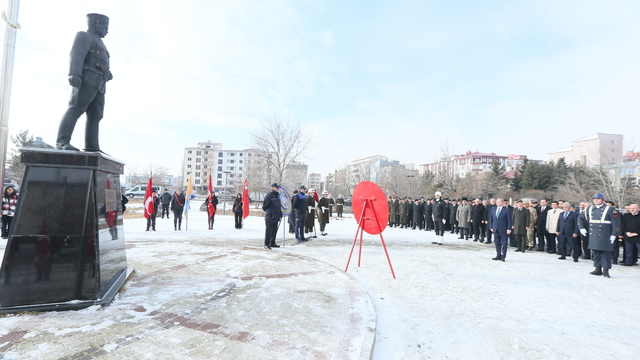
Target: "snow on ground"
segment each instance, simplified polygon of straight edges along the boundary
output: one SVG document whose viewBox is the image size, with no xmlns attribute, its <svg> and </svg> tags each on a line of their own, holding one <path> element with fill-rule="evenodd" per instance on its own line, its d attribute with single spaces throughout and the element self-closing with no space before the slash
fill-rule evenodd
<svg viewBox="0 0 640 360">
<path fill-rule="evenodd" d="M 640 323 L 636 320 L 640 311 L 640 268 L 613 266 L 611 279 L 589 275 L 593 264 L 588 261 L 573 262 L 557 260 L 557 256 L 539 252 L 517 253 L 510 248 L 505 263 L 490 260 L 495 254 L 494 246 L 457 239 L 455 235 L 446 234 L 444 246 L 431 245 L 435 237 L 432 232 L 392 228 L 383 233 L 397 278 L 393 279 L 378 236 L 365 234 L 361 267 L 357 267 L 358 251 L 356 246 L 347 274 L 352 276 L 366 288 L 376 309 L 377 327 L 373 359 L 563 359 L 599 359 L 609 357 L 620 359 L 637 359 L 640 353 L 637 335 L 640 331 Z M 218 252 L 249 247 L 259 248 L 263 245 L 264 223 L 260 217 L 248 217 L 242 230 L 234 229 L 232 215 L 219 212 L 213 230 L 207 230 L 206 214 L 192 210 L 188 224 L 183 223 L 183 231 L 173 231 L 173 220 L 158 219 L 157 232 L 145 232 L 145 219 L 125 219 L 126 243 L 151 248 L 150 252 L 136 252 L 128 257 L 129 266 L 135 267 L 137 262 L 154 263 L 159 268 L 171 266 L 171 257 L 194 256 L 198 244 L 207 244 L 222 248 Z M 357 225 L 352 217 L 342 220 L 332 220 L 326 230 L 329 234 L 298 246 L 288 233 L 279 232 L 278 241 L 282 243 L 283 234 L 287 241 L 286 247 L 274 250 L 318 259 L 340 270 L 344 270 Z M 19 317 L 1 319 L 4 326 L 19 322 Z M 260 266 L 260 260 L 254 260 L 246 266 Z M 154 254 L 172 254 L 167 256 L 154 258 Z M 90 325 L 96 328 L 105 324 L 101 322 Z M 155 310 L 152 303 L 145 310 Z"/>
</svg>

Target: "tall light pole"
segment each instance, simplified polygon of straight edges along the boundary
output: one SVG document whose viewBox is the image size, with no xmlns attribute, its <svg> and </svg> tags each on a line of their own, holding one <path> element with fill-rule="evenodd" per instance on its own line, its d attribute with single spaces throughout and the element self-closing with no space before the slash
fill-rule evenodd
<svg viewBox="0 0 640 360">
<path fill-rule="evenodd" d="M 225 194 L 221 194 L 222 199 L 223 203 L 223 215 L 226 215 L 226 202 L 225 200 L 227 189 L 228 175 L 232 172 L 230 171 L 223 171 L 223 172 L 225 175 L 225 179 L 224 190 Z"/>
<path fill-rule="evenodd" d="M 0 177 L 4 184 L 5 172 L 6 156 L 8 141 L 8 120 L 14 60 L 16 36 L 17 31 L 20 27 L 18 20 L 19 0 L 7 0 L 8 19 L 4 11 L 2 13 L 2 18 L 5 23 L 5 34 L 3 48 L 0 89 Z"/>
<path fill-rule="evenodd" d="M 409 179 L 409 195 L 407 195 L 411 198 L 412 197 L 411 192 L 411 179 Z M 414 175 L 406 175 L 407 178 L 413 178 L 416 176 Z"/>
</svg>

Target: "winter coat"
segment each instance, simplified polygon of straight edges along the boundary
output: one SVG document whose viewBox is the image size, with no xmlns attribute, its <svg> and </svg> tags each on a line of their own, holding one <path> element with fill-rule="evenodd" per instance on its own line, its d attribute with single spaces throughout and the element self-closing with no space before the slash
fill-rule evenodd
<svg viewBox="0 0 640 360">
<path fill-rule="evenodd" d="M 432 210 L 433 218 L 436 220 L 440 220 L 444 219 L 448 221 L 449 221 L 449 209 L 448 204 L 441 200 L 437 201 L 437 200 L 432 202 Z"/>
<path fill-rule="evenodd" d="M 2 197 L 2 215 L 5 216 L 13 217 L 15 213 L 16 205 L 18 198 L 18 194 L 14 192 L 8 198 L 6 195 Z"/>
<path fill-rule="evenodd" d="M 484 219 L 485 217 L 485 206 L 482 204 L 476 204 L 478 205 L 473 205 L 471 211 L 471 220 L 473 220 L 473 225 L 479 226 Z"/>
<path fill-rule="evenodd" d="M 329 223 L 329 210 L 330 202 L 328 198 L 327 197 L 323 197 L 319 199 L 317 208 L 318 214 L 318 222 L 321 224 L 325 224 Z"/>
<path fill-rule="evenodd" d="M 178 210 L 182 210 L 184 209 L 185 201 L 185 197 L 184 193 L 183 193 L 178 196 L 179 195 L 175 194 L 172 197 L 171 206 L 171 210 L 174 211 Z"/>
<path fill-rule="evenodd" d="M 530 223 L 530 211 L 523 207 L 520 208 L 514 208 L 512 211 L 512 223 L 513 229 L 512 233 L 515 235 L 527 235 L 527 228 Z"/>
<path fill-rule="evenodd" d="M 236 200 L 235 198 L 234 203 L 232 208 L 234 213 L 242 213 L 243 211 L 243 203 L 242 198 L 237 198 L 236 196 Z"/>
<path fill-rule="evenodd" d="M 620 214 L 615 208 L 605 205 L 598 208 L 595 206 L 590 206 L 586 208 L 585 214 L 580 214 L 578 221 L 578 228 L 586 230 L 589 236 L 588 249 L 604 251 L 613 251 L 614 247 L 610 240 L 611 235 L 617 237 L 620 232 Z M 585 227 L 588 221 L 588 228 Z"/>
<path fill-rule="evenodd" d="M 450 203 L 448 204 L 449 208 L 449 212 L 450 216 L 449 220 L 451 224 L 456 224 L 458 223 L 457 218 L 457 212 L 458 206 L 459 205 Z M 465 226 L 462 227 L 466 227 L 466 224 Z"/>
<path fill-rule="evenodd" d="M 262 208 L 265 212 L 265 222 L 279 222 L 283 216 L 282 212 L 281 203 L 278 191 L 272 190 L 265 196 Z"/>
<path fill-rule="evenodd" d="M 306 199 L 307 199 L 307 195 L 302 193 L 301 191 L 293 197 L 293 208 L 297 214 L 301 215 L 300 216 L 305 214 L 307 210 Z"/>
<path fill-rule="evenodd" d="M 469 228 L 470 226 L 471 214 L 471 206 L 468 204 L 464 204 L 457 207 L 456 219 L 458 222 L 459 226 L 465 228 Z"/>
<path fill-rule="evenodd" d="M 314 220 L 315 216 L 316 210 L 315 211 L 316 202 L 313 196 L 307 196 L 306 201 L 307 206 L 306 213 L 305 226 L 309 227 L 313 227 L 315 222 Z"/>
<path fill-rule="evenodd" d="M 640 243 L 640 219 L 640 214 L 636 214 L 635 216 L 630 213 L 627 213 L 622 216 L 621 221 L 621 230 L 624 237 L 624 242 L 636 243 Z M 631 237 L 627 236 L 626 232 L 639 234 L 638 236 Z"/>
<path fill-rule="evenodd" d="M 160 200 L 163 205 L 168 205 L 171 203 L 172 199 L 172 195 L 168 192 L 163 192 L 160 196 Z"/>
<path fill-rule="evenodd" d="M 555 229 L 556 230 L 559 217 L 563 210 L 562 210 L 558 208 L 556 209 L 550 208 L 548 212 L 547 211 L 546 228 L 551 233 L 555 233 Z"/>
<path fill-rule="evenodd" d="M 218 197 L 214 195 L 213 196 L 212 203 L 215 211 L 216 209 L 217 211 L 217 206 L 219 203 Z M 204 202 L 205 206 L 208 206 L 209 202 L 209 197 L 207 197 Z"/>
<path fill-rule="evenodd" d="M 400 223 L 403 224 L 407 222 L 407 217 L 408 213 L 407 208 L 407 202 L 400 202 L 399 210 L 400 218 Z"/>
<path fill-rule="evenodd" d="M 398 213 L 399 203 L 398 201 L 392 201 L 390 207 L 390 211 L 391 221 L 394 222 L 395 222 L 395 217 Z"/>
</svg>

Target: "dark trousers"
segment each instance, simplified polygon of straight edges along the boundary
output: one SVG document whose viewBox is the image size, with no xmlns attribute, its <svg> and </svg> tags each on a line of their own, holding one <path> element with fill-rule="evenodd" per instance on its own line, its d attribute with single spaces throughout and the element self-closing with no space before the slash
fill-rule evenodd
<svg viewBox="0 0 640 360">
<path fill-rule="evenodd" d="M 548 232 L 547 235 L 547 251 L 550 253 L 555 253 L 556 251 L 556 234 L 554 233 Z"/>
<path fill-rule="evenodd" d="M 568 235 L 560 234 L 558 237 L 558 252 L 562 257 L 566 257 L 567 251 L 567 245 L 570 240 Z"/>
<path fill-rule="evenodd" d="M 617 239 L 615 240 L 613 244 L 614 249 L 613 247 L 612 259 L 616 264 L 618 261 L 621 246 L 623 249 L 623 259 L 625 259 L 626 255 L 626 251 L 624 246 L 624 242 L 622 242 Z"/>
<path fill-rule="evenodd" d="M 470 228 L 466 227 L 459 227 L 459 232 L 460 238 L 469 239 L 470 235 Z"/>
<path fill-rule="evenodd" d="M 11 225 L 13 217 L 11 216 L 6 215 L 2 215 L 2 220 L 1 237 L 8 237 L 9 232 Z"/>
<path fill-rule="evenodd" d="M 516 239 L 514 233 L 513 235 L 513 231 L 511 234 L 508 234 L 509 240 L 509 245 L 512 247 L 516 247 L 517 245 Z"/>
<path fill-rule="evenodd" d="M 581 248 L 580 246 L 581 240 L 580 236 L 576 236 L 578 237 L 571 237 L 572 249 L 572 255 L 573 259 L 577 260 L 579 257 L 581 252 Z"/>
<path fill-rule="evenodd" d="M 589 239 L 587 234 L 586 236 L 580 235 L 579 237 L 581 242 L 582 242 L 582 255 L 584 259 L 591 259 L 591 250 L 588 249 L 588 241 Z"/>
<path fill-rule="evenodd" d="M 538 234 L 538 249 L 536 249 L 542 251 L 545 249 L 545 245 L 548 234 L 548 232 L 543 228 L 539 228 L 538 231 L 537 236 Z"/>
<path fill-rule="evenodd" d="M 235 226 L 236 229 L 242 229 L 242 219 L 243 213 L 241 212 L 234 212 L 234 216 Z"/>
<path fill-rule="evenodd" d="M 434 225 L 435 233 L 437 236 L 444 235 L 445 229 L 445 224 L 442 223 L 442 219 L 436 219 L 438 218 L 434 219 Z"/>
<path fill-rule="evenodd" d="M 216 215 L 215 211 L 211 216 L 208 216 L 208 228 L 211 229 L 212 229 L 214 224 L 215 218 L 215 213 Z"/>
<path fill-rule="evenodd" d="M 337 217 L 343 217 L 343 207 L 342 205 L 338 205 L 336 208 L 337 213 Z"/>
<path fill-rule="evenodd" d="M 426 221 L 426 229 L 429 230 L 433 230 L 434 228 L 434 222 L 432 218 L 428 218 Z"/>
<path fill-rule="evenodd" d="M 180 229 L 182 220 L 183 209 L 177 209 L 173 211 L 174 213 L 174 229 L 176 228 Z"/>
<path fill-rule="evenodd" d="M 297 212 L 296 215 L 296 237 L 299 241 L 300 240 L 304 239 L 304 230 L 306 218 L 306 213 L 302 212 Z"/>
<path fill-rule="evenodd" d="M 525 251 L 527 247 L 526 244 L 527 235 L 525 234 L 515 234 L 514 236 L 516 240 L 517 248 L 517 250 L 519 250 L 523 252 Z"/>
<path fill-rule="evenodd" d="M 478 240 L 480 237 L 484 237 L 483 224 L 476 224 L 474 221 L 473 230 L 473 234 L 474 240 Z"/>
<path fill-rule="evenodd" d="M 164 218 L 166 213 L 167 218 L 169 218 L 170 211 L 169 208 L 170 204 L 162 204 L 162 212 L 161 217 Z"/>
<path fill-rule="evenodd" d="M 601 267 L 605 269 L 611 269 L 612 265 L 612 252 L 610 251 L 592 250 L 594 261 L 594 267 L 599 268 Z"/>
<path fill-rule="evenodd" d="M 276 239 L 278 228 L 279 223 L 277 222 L 273 222 L 265 221 L 266 228 L 265 231 L 265 238 L 264 245 L 267 246 L 275 245 L 276 243 Z"/>
<path fill-rule="evenodd" d="M 499 232 L 494 232 L 494 241 L 496 249 L 496 255 L 502 259 L 506 259 L 507 250 L 509 246 L 509 238 L 508 234 Z"/>
<path fill-rule="evenodd" d="M 488 224 L 485 224 L 486 228 L 486 233 L 485 231 L 486 237 L 486 239 L 487 243 L 491 243 L 492 241 L 493 232 L 491 230 L 487 225 Z"/>
<path fill-rule="evenodd" d="M 146 229 L 147 231 L 151 228 L 150 227 L 155 231 L 155 229 L 157 213 L 153 213 L 155 214 L 150 214 L 149 218 L 147 218 L 147 225 Z"/>
<path fill-rule="evenodd" d="M 90 150 L 99 150 L 98 136 L 99 128 L 99 121 L 103 118 L 103 114 L 105 99 L 105 95 L 99 92 L 98 89 L 89 85 L 82 83 L 79 88 L 72 88 L 72 94 L 69 102 L 69 106 L 62 118 L 59 128 L 56 144 L 67 144 L 69 143 L 77 121 L 82 114 L 86 113 L 85 142 L 85 149 Z"/>
<path fill-rule="evenodd" d="M 626 254 L 625 261 L 626 264 L 633 264 L 637 261 L 638 255 L 639 250 L 640 252 L 640 243 L 634 243 L 627 241 L 624 242 L 625 246 L 625 250 Z"/>
</svg>

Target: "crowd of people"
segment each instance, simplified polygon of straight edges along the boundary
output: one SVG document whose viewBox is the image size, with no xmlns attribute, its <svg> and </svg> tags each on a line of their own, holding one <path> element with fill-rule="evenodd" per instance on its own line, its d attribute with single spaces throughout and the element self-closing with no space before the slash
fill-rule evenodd
<svg viewBox="0 0 640 360">
<path fill-rule="evenodd" d="M 584 201 L 577 204 L 571 204 L 562 200 L 516 200 L 512 205 L 500 198 L 483 199 L 477 198 L 470 200 L 466 198 L 455 199 L 443 198 L 441 192 L 436 192 L 432 199 L 388 196 L 389 227 L 429 231 L 434 231 L 438 240 L 431 243 L 442 245 L 446 233 L 458 235 L 458 239 L 496 245 L 496 256 L 492 260 L 505 261 L 508 247 L 515 247 L 517 252 L 537 251 L 557 255 L 559 260 L 566 260 L 568 256 L 577 262 L 581 259 L 594 261 L 595 270 L 591 274 L 608 276 L 612 264 L 631 266 L 637 265 L 640 242 L 640 217 L 637 203 L 626 206 L 621 212 L 612 201 L 606 201 L 600 192 L 593 195 L 593 203 Z M 623 256 L 619 262 L 620 248 L 624 249 Z"/>
</svg>

